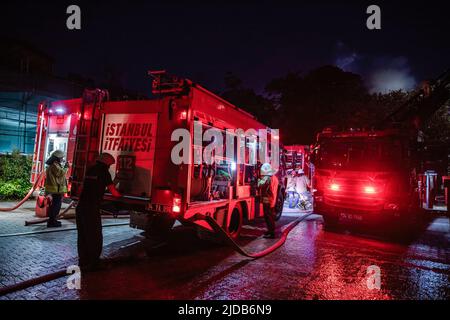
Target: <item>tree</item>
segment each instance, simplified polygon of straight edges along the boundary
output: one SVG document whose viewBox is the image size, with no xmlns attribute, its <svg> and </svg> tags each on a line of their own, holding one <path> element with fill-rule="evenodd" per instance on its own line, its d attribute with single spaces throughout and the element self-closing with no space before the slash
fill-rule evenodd
<svg viewBox="0 0 450 320">
<path fill-rule="evenodd" d="M 424 132 L 426 138 L 429 143 L 447 145 L 445 146 L 450 147 L 450 112 L 449 107 L 444 105 L 428 120 L 425 127 Z"/>
<path fill-rule="evenodd" d="M 275 112 L 274 106 L 270 100 L 262 96 L 255 93 L 253 89 L 243 87 L 241 79 L 237 76 L 230 72 L 225 75 L 224 83 L 225 81 L 225 91 L 221 95 L 223 98 L 253 115 L 260 121 L 266 125 L 271 126 L 273 117 Z"/>
<path fill-rule="evenodd" d="M 261 121 L 274 128 L 279 128 L 284 144 L 309 144 L 314 142 L 317 133 L 327 126 L 335 126 L 339 128 L 372 128 L 384 125 L 383 121 L 388 115 L 406 102 L 414 92 L 407 92 L 400 90 L 394 91 L 384 94 L 379 93 L 369 94 L 363 83 L 361 76 L 343 70 L 334 66 L 324 66 L 303 74 L 299 72 L 291 72 L 282 77 L 271 80 L 265 88 L 266 96 L 258 95 L 252 90 L 244 87 L 240 78 L 232 73 L 227 73 L 225 77 L 226 91 L 221 95 L 226 99 L 254 115 Z M 428 138 L 440 143 L 449 143 L 450 124 L 447 109 L 443 107 L 424 125 L 424 133 Z"/>
<path fill-rule="evenodd" d="M 314 141 L 316 133 L 325 127 L 333 125 L 340 126 L 346 126 L 367 96 L 367 91 L 360 76 L 340 69 L 334 66 L 325 66 L 313 70 L 304 76 L 299 73 L 290 73 L 285 77 L 272 80 L 265 88 L 272 101 L 279 109 L 278 117 L 274 122 L 279 125 L 284 140 L 286 144 L 297 143 L 309 144 Z"/>
</svg>

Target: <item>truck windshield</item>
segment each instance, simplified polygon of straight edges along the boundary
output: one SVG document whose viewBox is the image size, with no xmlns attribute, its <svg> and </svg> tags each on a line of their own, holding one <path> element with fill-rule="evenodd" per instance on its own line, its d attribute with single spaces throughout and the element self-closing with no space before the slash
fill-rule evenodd
<svg viewBox="0 0 450 320">
<path fill-rule="evenodd" d="M 323 139 L 320 143 L 320 148 L 316 160 L 317 164 L 317 168 L 362 171 L 390 171 L 398 169 L 402 162 L 402 145 L 400 140 L 385 137 L 381 138 L 333 138 Z"/>
</svg>

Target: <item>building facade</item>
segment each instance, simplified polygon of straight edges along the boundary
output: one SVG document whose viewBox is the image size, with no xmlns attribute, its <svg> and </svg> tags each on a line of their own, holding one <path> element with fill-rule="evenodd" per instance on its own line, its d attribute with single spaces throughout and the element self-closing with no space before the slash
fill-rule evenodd
<svg viewBox="0 0 450 320">
<path fill-rule="evenodd" d="M 0 42 L 0 153 L 9 153 L 16 149 L 25 154 L 33 153 L 36 130 L 37 109 L 39 102 L 73 98 L 81 96 L 84 84 L 55 76 L 53 72 L 54 60 L 44 53 L 28 44 L 3 38 Z"/>
</svg>

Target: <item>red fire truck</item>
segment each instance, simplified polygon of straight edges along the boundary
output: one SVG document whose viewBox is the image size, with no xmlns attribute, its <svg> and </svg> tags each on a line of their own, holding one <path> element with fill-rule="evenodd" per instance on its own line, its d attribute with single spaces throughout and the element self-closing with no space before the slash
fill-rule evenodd
<svg viewBox="0 0 450 320">
<path fill-rule="evenodd" d="M 170 76 L 163 72 L 153 72 L 153 94 L 157 95 L 156 99 L 133 101 L 108 101 L 106 92 L 101 90 L 87 91 L 81 99 L 54 102 L 47 106 L 42 105 L 39 110 L 39 116 L 32 179 L 43 169 L 42 164 L 53 150 L 61 149 L 67 152 L 67 160 L 72 166 L 68 176 L 70 183 L 70 198 L 76 201 L 79 197 L 86 168 L 93 163 L 100 152 L 108 152 L 116 158 L 116 164 L 112 166 L 110 171 L 119 190 L 125 196 L 118 200 L 105 193 L 105 203 L 130 212 L 130 227 L 142 229 L 149 236 L 165 234 L 177 220 L 184 224 L 195 226 L 204 232 L 213 230 L 205 221 L 193 220 L 196 215 L 212 216 L 232 238 L 238 237 L 244 222 L 263 215 L 256 185 L 261 163 L 249 162 L 249 154 L 263 147 L 269 157 L 279 157 L 278 177 L 281 182 L 278 194 L 277 208 L 278 218 L 282 211 L 286 184 L 284 158 L 278 148 L 272 149 L 270 141 L 279 140 L 279 136 L 251 115 L 189 80 Z M 194 138 L 194 123 L 204 131 L 209 128 L 215 128 L 223 134 L 225 143 L 234 143 L 234 158 L 216 157 L 214 163 L 192 161 L 195 154 L 203 154 L 208 144 L 200 139 L 200 144 Z M 175 164 L 171 157 L 175 147 L 180 141 L 173 141 L 172 133 L 177 129 L 187 129 L 189 137 L 187 154 L 181 154 L 189 159 L 188 163 Z M 225 131 L 230 129 L 255 130 L 264 129 L 268 132 L 266 141 L 258 136 L 235 135 L 231 140 L 225 138 Z"/>
<path fill-rule="evenodd" d="M 305 170 L 307 165 L 306 161 L 307 161 L 308 154 L 309 150 L 309 146 L 307 145 L 288 145 L 290 146 L 285 146 L 286 154 L 286 166 L 287 170 L 296 170 L 301 169 Z"/>
<path fill-rule="evenodd" d="M 431 165 L 426 156 L 428 148 L 422 138 L 421 126 L 432 114 L 450 99 L 450 72 L 447 71 L 436 80 L 423 86 L 404 104 L 373 129 L 365 130 L 358 129 L 336 130 L 329 128 L 318 134 L 313 154 L 313 160 L 315 167 L 315 191 L 314 200 L 315 212 L 322 214 L 326 225 L 333 227 L 342 224 L 369 224 L 391 222 L 393 217 L 402 222 L 409 222 L 425 209 L 432 209 L 424 204 L 424 199 L 429 196 L 430 186 L 426 186 L 429 173 L 442 176 L 447 174 L 447 165 Z M 447 164 L 447 159 L 440 159 L 442 163 Z M 443 153 L 448 154 L 447 147 Z"/>
<path fill-rule="evenodd" d="M 297 171 L 302 168 L 306 174 L 311 180 L 315 170 L 311 167 L 310 158 L 310 145 L 288 145 L 288 146 L 284 146 L 286 158 L 286 169 L 289 174 L 292 171 Z"/>
</svg>

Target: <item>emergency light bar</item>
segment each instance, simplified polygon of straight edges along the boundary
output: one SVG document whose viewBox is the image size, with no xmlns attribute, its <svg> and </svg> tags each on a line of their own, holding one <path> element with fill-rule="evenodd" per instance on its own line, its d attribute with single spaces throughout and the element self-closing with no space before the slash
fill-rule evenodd
<svg viewBox="0 0 450 320">
<path fill-rule="evenodd" d="M 182 78 L 178 78 L 177 76 L 170 75 L 164 70 L 160 70 L 156 71 L 149 71 L 148 74 L 153 78 L 152 85 L 152 94 L 175 93 L 181 93 L 185 89 L 185 85 L 187 80 Z"/>
</svg>

